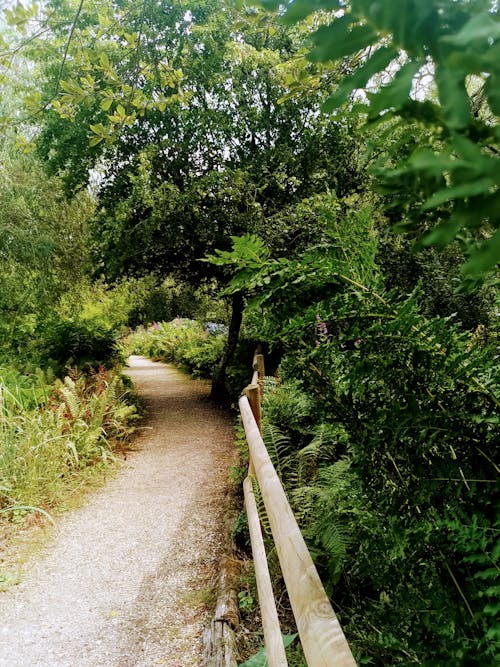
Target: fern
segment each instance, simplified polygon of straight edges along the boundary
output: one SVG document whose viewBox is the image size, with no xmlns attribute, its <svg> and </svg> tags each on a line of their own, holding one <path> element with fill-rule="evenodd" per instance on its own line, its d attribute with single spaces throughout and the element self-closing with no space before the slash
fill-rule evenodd
<svg viewBox="0 0 500 667">
<path fill-rule="evenodd" d="M 253 475 L 251 478 L 252 488 L 256 502 L 257 510 L 263 533 L 264 538 L 272 538 L 272 534 L 270 525 L 263 499 L 261 491 L 257 480 Z"/>
<path fill-rule="evenodd" d="M 65 377 L 64 383 L 60 383 L 58 390 L 59 393 L 62 397 L 67 407 L 67 411 L 72 419 L 76 419 L 79 415 L 81 410 L 81 403 L 77 391 L 77 386 L 74 380 L 69 377 Z"/>
<path fill-rule="evenodd" d="M 336 424 L 326 423 L 322 423 L 315 429 L 313 439 L 304 447 L 298 452 L 296 463 L 295 487 L 303 486 L 307 484 L 317 476 L 319 466 L 334 460 L 341 446 L 344 451 L 348 440 L 348 435 L 343 427 Z"/>
<path fill-rule="evenodd" d="M 302 430 L 307 420 L 312 414 L 314 406 L 312 399 L 301 388 L 299 383 L 295 381 L 290 381 L 277 386 L 275 389 L 264 395 L 263 410 L 267 420 L 282 429 L 287 430 L 291 429 Z"/>
<path fill-rule="evenodd" d="M 290 445 L 290 437 L 286 435 L 276 426 L 268 421 L 263 421 L 262 432 L 264 442 L 272 462 L 283 484 L 284 475 L 282 463 L 289 451 Z"/>
<path fill-rule="evenodd" d="M 336 462 L 320 469 L 315 484 L 297 488 L 292 495 L 297 518 L 304 527 L 305 535 L 310 544 L 312 553 L 316 560 L 326 560 L 328 564 L 328 571 L 332 583 L 337 583 L 347 558 L 348 548 L 351 542 L 347 512 L 342 508 L 355 506 L 356 494 L 351 492 L 354 478 L 350 470 L 350 462 L 346 457 Z"/>
</svg>

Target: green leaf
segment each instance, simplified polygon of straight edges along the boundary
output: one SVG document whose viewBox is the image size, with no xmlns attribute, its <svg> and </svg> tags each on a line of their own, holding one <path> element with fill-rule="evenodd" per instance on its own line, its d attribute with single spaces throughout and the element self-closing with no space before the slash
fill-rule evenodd
<svg viewBox="0 0 500 667">
<path fill-rule="evenodd" d="M 473 165 L 483 162 L 484 163 L 489 162 L 489 160 L 483 153 L 480 147 L 475 143 L 460 134 L 454 134 L 452 138 L 453 144 L 459 154 Z"/>
<path fill-rule="evenodd" d="M 99 56 L 99 61 L 102 67 L 106 69 L 110 67 L 110 61 L 108 56 L 105 52 L 101 52 Z"/>
<path fill-rule="evenodd" d="M 463 268 L 462 273 L 467 276 L 470 275 L 474 276 L 489 271 L 499 264 L 500 260 L 500 229 L 499 228 L 491 238 L 485 240 L 471 255 L 470 259 Z"/>
<path fill-rule="evenodd" d="M 321 10 L 331 11 L 332 10 L 339 9 L 344 5 L 338 0 L 295 0 L 292 4 L 288 6 L 285 14 L 281 17 L 280 21 L 286 25 L 293 25 L 298 22 L 301 21 L 314 12 Z"/>
<path fill-rule="evenodd" d="M 465 85 L 465 72 L 457 70 L 442 65 L 436 67 L 436 82 L 438 87 L 439 97 L 446 123 L 451 129 L 462 129 L 468 125 L 471 119 L 471 113 L 470 102 Z"/>
<path fill-rule="evenodd" d="M 94 136 L 90 138 L 89 143 L 90 146 L 93 147 L 97 145 L 103 141 L 104 139 L 104 137 L 100 136 Z"/>
<path fill-rule="evenodd" d="M 99 123 L 100 124 L 89 125 L 90 130 L 96 135 L 102 139 L 106 139 L 109 135 L 109 131 L 108 130 L 103 124 Z"/>
<path fill-rule="evenodd" d="M 108 111 L 110 108 L 113 102 L 113 99 L 111 98 L 104 98 L 101 102 L 100 106 L 104 111 Z"/>
<path fill-rule="evenodd" d="M 83 95 L 85 94 L 83 89 L 75 83 L 70 81 L 60 80 L 59 84 L 62 89 L 68 93 L 73 94 Z"/>
<path fill-rule="evenodd" d="M 414 152 L 408 161 L 409 166 L 418 171 L 426 171 L 436 175 L 441 175 L 443 171 L 450 171 L 456 169 L 457 165 L 457 161 L 451 157 L 448 153 L 435 153 L 427 149 L 423 149 L 414 151 Z"/>
<path fill-rule="evenodd" d="M 440 190 L 433 194 L 423 205 L 422 210 L 429 210 L 451 200 L 458 199 L 468 198 L 489 192 L 495 185 L 495 181 L 489 177 L 485 177 L 474 181 L 474 180 L 455 186 Z"/>
<path fill-rule="evenodd" d="M 483 612 L 487 615 L 491 616 L 495 618 L 498 618 L 500 614 L 500 602 L 492 602 L 494 603 L 489 603 L 484 606 Z"/>
<path fill-rule="evenodd" d="M 400 109 L 408 100 L 413 80 L 421 65 L 420 61 L 412 61 L 402 66 L 393 79 L 387 86 L 382 87 L 380 91 L 374 94 L 367 95 L 370 101 L 369 110 L 369 117 L 372 119 L 379 117 L 380 113 L 389 109 Z"/>
<path fill-rule="evenodd" d="M 442 37 L 440 41 L 460 47 L 465 47 L 472 42 L 479 40 L 488 40 L 500 38 L 500 22 L 493 17 L 495 16 L 488 12 L 484 12 L 475 16 L 468 21 L 457 34 Z"/>
<path fill-rule="evenodd" d="M 350 95 L 355 89 L 364 88 L 370 78 L 387 67 L 390 63 L 398 54 L 397 50 L 391 47 L 383 47 L 374 52 L 372 56 L 359 67 L 351 76 L 344 78 L 336 90 L 324 103 L 322 109 L 326 112 L 330 112 L 347 101 Z"/>
<path fill-rule="evenodd" d="M 330 25 L 321 27 L 313 34 L 312 39 L 315 45 L 308 55 L 308 59 L 314 62 L 325 62 L 331 60 L 335 60 L 344 56 L 349 55 L 369 46 L 375 39 L 377 35 L 373 29 L 367 25 L 357 25 L 352 28 L 353 20 L 348 14 L 342 17 L 334 20 Z"/>
<path fill-rule="evenodd" d="M 253 656 L 243 663 L 240 663 L 239 667 L 267 667 L 268 663 L 267 658 L 267 653 L 265 648 L 261 648 L 258 653 Z M 283 635 L 283 643 L 285 648 L 289 646 L 295 640 L 298 635 L 294 634 L 292 635 Z"/>
<path fill-rule="evenodd" d="M 446 245 L 452 241 L 460 230 L 463 224 L 463 220 L 453 215 L 450 219 L 443 223 L 424 235 L 420 241 L 420 245 L 424 246 L 437 245 Z"/>
</svg>

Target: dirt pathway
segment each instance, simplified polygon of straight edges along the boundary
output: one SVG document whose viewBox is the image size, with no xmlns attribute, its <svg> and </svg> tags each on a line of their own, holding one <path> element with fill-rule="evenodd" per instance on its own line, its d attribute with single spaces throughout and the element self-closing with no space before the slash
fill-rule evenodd
<svg viewBox="0 0 500 667">
<path fill-rule="evenodd" d="M 46 556 L 34 563 L 23 583 L 0 595 L 0 667 L 187 667 L 201 665 L 201 636 L 206 617 L 206 607 L 220 554 L 227 500 L 228 472 L 233 456 L 231 424 L 226 414 L 219 412 L 208 402 L 206 385 L 186 378 L 170 367 L 133 356 L 129 373 L 138 391 L 146 399 L 149 415 L 135 442 L 134 451 L 117 477 L 90 498 L 84 507 L 64 516 Z"/>
</svg>

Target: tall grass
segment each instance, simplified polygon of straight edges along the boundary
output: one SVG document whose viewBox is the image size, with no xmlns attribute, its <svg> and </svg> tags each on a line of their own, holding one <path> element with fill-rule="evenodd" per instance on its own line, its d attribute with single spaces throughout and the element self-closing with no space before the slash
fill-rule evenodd
<svg viewBox="0 0 500 667">
<path fill-rule="evenodd" d="M 116 457 L 116 451 L 124 448 L 124 442 L 133 429 L 132 424 L 135 414 L 135 407 L 126 402 L 126 390 L 118 372 L 101 369 L 89 375 L 80 375 L 46 386 L 40 378 L 31 381 L 31 387 L 25 378 L 18 378 L 11 372 L 0 369 L 0 518 L 7 520 L 15 519 L 35 509 L 46 512 L 57 506 L 77 484 L 82 472 L 91 466 L 109 463 Z"/>
</svg>

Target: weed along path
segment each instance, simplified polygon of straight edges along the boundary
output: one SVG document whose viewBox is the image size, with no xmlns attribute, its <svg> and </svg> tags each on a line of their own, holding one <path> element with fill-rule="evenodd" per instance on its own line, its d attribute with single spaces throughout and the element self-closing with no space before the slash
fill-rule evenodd
<svg viewBox="0 0 500 667">
<path fill-rule="evenodd" d="M 0 594 L 0 667 L 186 667 L 202 665 L 202 636 L 219 558 L 227 540 L 228 472 L 234 456 L 230 418 L 209 404 L 207 384 L 186 378 L 173 368 L 132 356 L 129 372 L 149 411 L 134 442 L 134 449 L 116 477 L 87 499 L 85 506 L 63 516 L 44 555 L 34 559 L 22 584 Z"/>
</svg>

